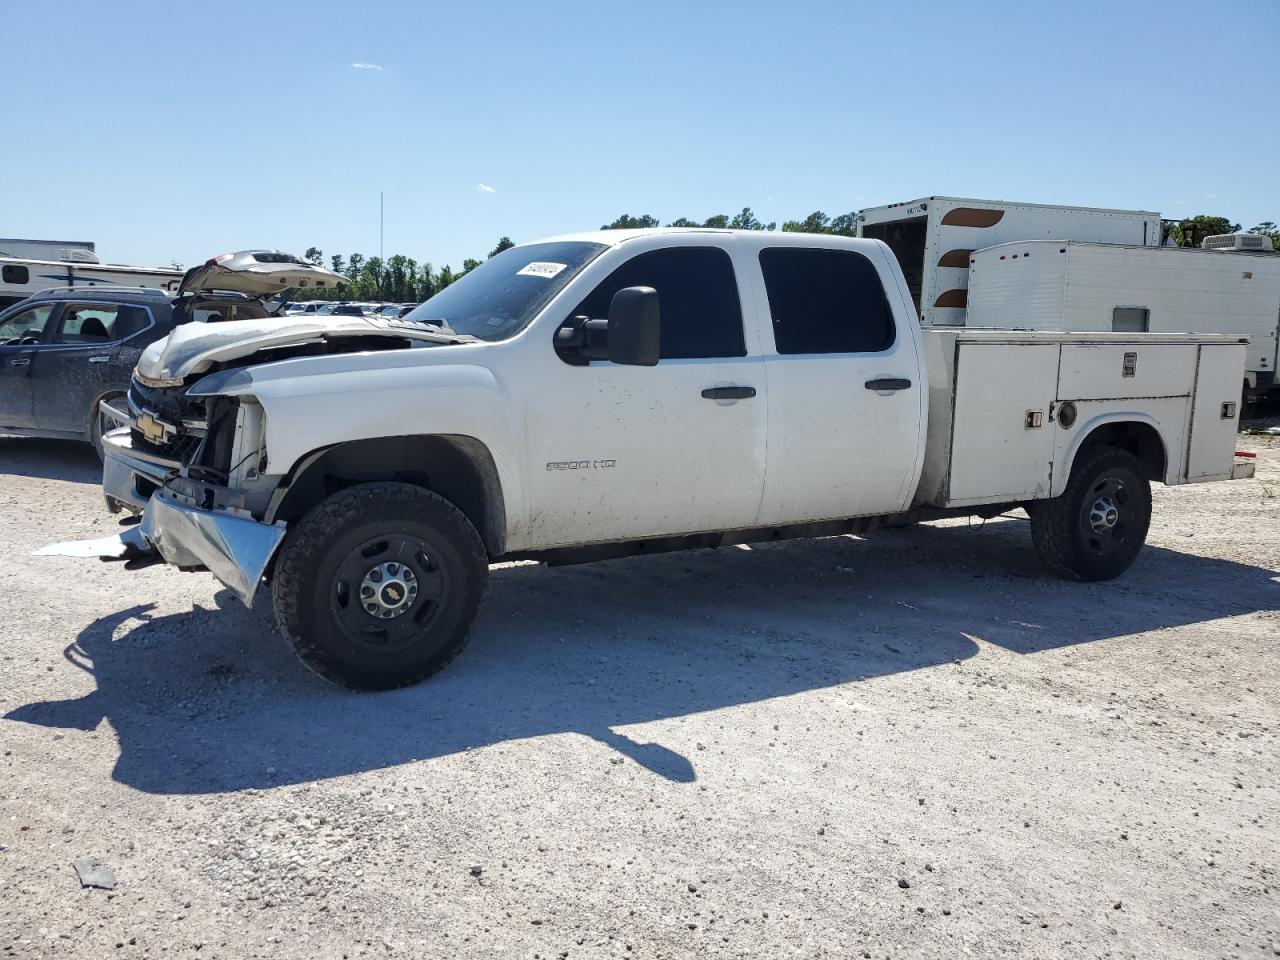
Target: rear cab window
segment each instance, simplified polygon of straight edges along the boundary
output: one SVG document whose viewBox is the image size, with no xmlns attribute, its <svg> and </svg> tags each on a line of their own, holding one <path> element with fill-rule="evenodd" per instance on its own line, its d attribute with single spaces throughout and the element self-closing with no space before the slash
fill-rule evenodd
<svg viewBox="0 0 1280 960">
<path fill-rule="evenodd" d="M 780 354 L 876 353 L 888 350 L 896 341 L 896 330 L 891 307 L 875 266 L 865 255 L 853 250 L 782 246 L 761 249 L 759 258 L 769 304 L 776 351 Z"/>
<path fill-rule="evenodd" d="M 637 286 L 653 287 L 658 293 L 661 317 L 660 359 L 740 358 L 746 355 L 741 304 L 731 258 L 726 250 L 711 245 L 659 249 L 636 255 L 617 268 L 588 295 L 568 316 L 587 316 L 594 319 L 607 318 L 613 297 L 622 288 Z"/>
</svg>

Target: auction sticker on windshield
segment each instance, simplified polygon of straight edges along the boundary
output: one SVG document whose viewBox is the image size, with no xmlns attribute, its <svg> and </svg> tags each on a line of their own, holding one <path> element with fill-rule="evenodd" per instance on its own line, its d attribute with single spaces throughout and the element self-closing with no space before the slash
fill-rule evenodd
<svg viewBox="0 0 1280 960">
<path fill-rule="evenodd" d="M 553 262 L 544 262 L 536 261 L 528 264 L 517 271 L 517 275 L 536 276 L 546 278 L 552 278 L 565 269 L 566 264 Z"/>
</svg>

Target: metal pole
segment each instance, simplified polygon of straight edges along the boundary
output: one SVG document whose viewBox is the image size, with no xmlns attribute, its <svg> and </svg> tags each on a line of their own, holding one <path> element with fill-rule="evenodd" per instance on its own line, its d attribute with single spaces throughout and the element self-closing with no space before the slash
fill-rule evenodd
<svg viewBox="0 0 1280 960">
<path fill-rule="evenodd" d="M 383 191 L 380 191 L 380 229 L 379 258 L 382 262 L 381 267 L 379 287 L 379 302 L 383 300 L 382 278 L 385 272 L 385 262 L 383 245 L 384 229 L 384 199 Z"/>
</svg>

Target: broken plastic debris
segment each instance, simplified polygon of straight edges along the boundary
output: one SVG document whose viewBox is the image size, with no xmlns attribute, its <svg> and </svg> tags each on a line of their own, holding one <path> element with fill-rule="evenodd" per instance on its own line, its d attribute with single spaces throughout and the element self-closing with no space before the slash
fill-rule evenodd
<svg viewBox="0 0 1280 960">
<path fill-rule="evenodd" d="M 152 552 L 142 537 L 140 528 L 134 527 L 123 532 L 99 539 L 70 541 L 51 544 L 38 549 L 31 555 L 36 556 L 97 557 L 105 559 L 117 559 L 128 560 Z"/>
<path fill-rule="evenodd" d="M 82 887 L 91 887 L 109 890 L 116 889 L 116 877 L 110 868 L 95 857 L 78 858 L 73 863 Z"/>
</svg>

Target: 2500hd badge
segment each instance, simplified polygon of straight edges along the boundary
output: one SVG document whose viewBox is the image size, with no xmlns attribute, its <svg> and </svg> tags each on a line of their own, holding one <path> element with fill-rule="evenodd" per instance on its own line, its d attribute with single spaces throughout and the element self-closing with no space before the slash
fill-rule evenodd
<svg viewBox="0 0 1280 960">
<path fill-rule="evenodd" d="M 599 459 L 597 460 L 578 460 L 546 462 L 546 471 L 605 469 L 616 467 L 616 459 Z"/>
</svg>

